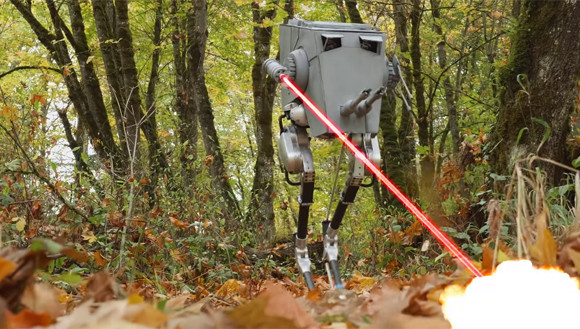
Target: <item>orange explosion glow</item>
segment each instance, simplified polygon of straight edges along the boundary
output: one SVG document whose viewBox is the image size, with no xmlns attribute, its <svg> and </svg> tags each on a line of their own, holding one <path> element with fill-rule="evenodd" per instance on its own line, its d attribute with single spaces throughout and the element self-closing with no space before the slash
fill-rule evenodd
<svg viewBox="0 0 580 329">
<path fill-rule="evenodd" d="M 579 281 L 557 268 L 535 268 L 529 260 L 520 260 L 518 261 L 507 261 L 500 264 L 492 275 L 475 278 L 466 288 L 453 285 L 446 288 L 441 297 L 443 312 L 445 317 L 451 324 L 453 329 L 482 328 L 580 328 L 580 290 Z"/>
</svg>

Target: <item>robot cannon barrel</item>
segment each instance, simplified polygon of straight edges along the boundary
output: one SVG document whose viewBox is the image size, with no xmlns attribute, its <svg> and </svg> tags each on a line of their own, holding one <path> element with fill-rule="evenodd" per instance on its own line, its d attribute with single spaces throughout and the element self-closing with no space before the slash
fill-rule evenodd
<svg viewBox="0 0 580 329">
<path fill-rule="evenodd" d="M 385 91 L 384 87 L 380 87 L 370 98 L 368 98 L 360 103 L 358 105 L 356 109 L 356 113 L 358 117 L 361 117 L 367 114 L 372 108 L 372 104 L 378 100 L 384 95 Z"/>
<path fill-rule="evenodd" d="M 277 61 L 274 59 L 266 59 L 263 63 L 263 67 L 268 74 L 274 79 L 278 82 L 280 82 L 280 75 L 286 72 L 287 68 L 282 65 Z"/>
</svg>

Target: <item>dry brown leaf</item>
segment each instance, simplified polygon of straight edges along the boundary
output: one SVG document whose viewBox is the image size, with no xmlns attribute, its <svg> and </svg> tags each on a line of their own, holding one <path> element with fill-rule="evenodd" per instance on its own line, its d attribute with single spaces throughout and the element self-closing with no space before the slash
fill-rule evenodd
<svg viewBox="0 0 580 329">
<path fill-rule="evenodd" d="M 145 303 L 135 304 L 128 306 L 124 315 L 123 319 L 130 321 L 130 322 L 156 328 L 163 326 L 168 320 L 168 316 L 164 313 L 153 306 L 149 304 Z"/>
<path fill-rule="evenodd" d="M 97 272 L 91 276 L 86 286 L 85 295 L 84 300 L 93 300 L 96 302 L 104 302 L 112 300 L 117 298 L 118 285 L 115 280 L 111 275 L 106 272 Z"/>
<path fill-rule="evenodd" d="M 317 302 L 321 300 L 322 298 L 322 294 L 321 290 L 317 287 L 314 289 L 307 292 L 306 298 L 307 300 L 313 302 Z"/>
<path fill-rule="evenodd" d="M 401 289 L 400 285 L 391 280 L 383 283 L 383 287 L 372 306 L 368 308 L 369 314 L 373 316 L 371 328 L 450 328 L 449 323 L 442 317 L 441 308 L 438 302 L 433 301 L 440 292 L 442 285 L 442 279 L 435 275 L 427 275 L 412 282 L 410 286 L 406 286 Z M 403 314 L 405 313 L 413 313 L 417 315 Z"/>
<path fill-rule="evenodd" d="M 544 228 L 537 231 L 536 243 L 530 248 L 530 252 L 533 258 L 539 262 L 539 265 L 550 266 L 557 266 L 557 255 L 558 251 L 556 242 L 548 228 Z"/>
<path fill-rule="evenodd" d="M 416 316 L 412 316 L 404 314 L 398 314 L 394 315 L 383 325 L 376 327 L 386 329 L 415 329 L 419 328 L 440 329 L 451 329 L 450 323 L 441 316 L 426 317 Z"/>
<path fill-rule="evenodd" d="M 489 234 L 492 241 L 495 241 L 499 234 L 503 218 L 503 213 L 501 209 L 501 205 L 499 201 L 495 199 L 493 199 L 488 202 L 487 209 L 488 213 L 487 224 L 489 228 Z"/>
<path fill-rule="evenodd" d="M 482 271 L 487 272 L 487 271 L 491 271 L 493 268 L 493 257 L 494 253 L 493 249 L 487 246 L 482 246 Z"/>
<path fill-rule="evenodd" d="M 0 281 L 7 277 L 9 275 L 13 273 L 17 266 L 14 262 L 3 258 L 0 258 Z"/>
<path fill-rule="evenodd" d="M 24 328 L 41 327 L 45 327 L 50 326 L 53 322 L 53 318 L 49 314 L 45 313 L 37 313 L 29 309 L 25 309 L 18 313 L 19 314 L 14 314 L 6 310 L 6 325 L 8 329 Z"/>
<path fill-rule="evenodd" d="M 209 311 L 206 315 L 205 313 L 200 314 L 190 315 L 183 317 L 172 318 L 167 324 L 167 328 L 178 329 L 221 329 L 238 328 L 226 314 L 222 312 Z"/>
<path fill-rule="evenodd" d="M 571 275 L 575 275 L 576 276 L 580 275 L 580 232 L 578 232 L 569 236 L 560 250 L 557 256 L 558 261 L 558 265 L 566 272 Z"/>
<path fill-rule="evenodd" d="M 37 313 L 48 313 L 53 319 L 63 315 L 66 310 L 66 304 L 64 304 L 59 301 L 62 290 L 56 288 L 46 283 L 37 283 L 32 285 L 28 285 L 23 294 L 21 301 L 24 306 Z"/>
<path fill-rule="evenodd" d="M 186 305 L 187 300 L 190 299 L 191 295 L 189 294 L 182 294 L 169 299 L 165 304 L 165 309 L 167 312 L 179 310 L 183 309 Z"/>
<path fill-rule="evenodd" d="M 61 253 L 74 260 L 81 263 L 85 263 L 89 261 L 90 260 L 90 256 L 84 252 L 79 251 L 71 247 L 66 247 L 61 250 Z"/>
<path fill-rule="evenodd" d="M 245 289 L 245 284 L 235 279 L 230 279 L 224 283 L 216 292 L 215 294 L 220 297 L 223 298 L 228 298 L 233 295 L 237 294 L 241 291 Z"/>
<path fill-rule="evenodd" d="M 20 310 L 20 299 L 22 294 L 30 279 L 37 269 L 45 267 L 51 259 L 48 257 L 46 252 L 41 250 L 36 251 L 24 250 L 19 250 L 11 248 L 7 248 L 0 251 L 0 258 L 17 264 L 17 268 L 0 282 L 0 297 L 2 297 L 6 303 L 9 310 L 15 313 Z"/>
<path fill-rule="evenodd" d="M 278 285 L 268 284 L 266 288 L 255 300 L 238 307 L 227 315 L 239 328 L 319 328 L 318 324 L 290 294 L 288 291 Z"/>
<path fill-rule="evenodd" d="M 554 266 L 557 264 L 557 251 L 558 253 L 557 245 L 551 233 L 548 228 L 548 214 L 545 208 L 535 217 L 536 231 L 536 239 L 535 244 L 530 247 L 530 252 L 533 258 L 538 261 L 539 265 Z"/>
<path fill-rule="evenodd" d="M 97 251 L 93 253 L 94 258 L 96 266 L 104 266 L 108 264 L 109 260 L 102 256 L 100 251 Z"/>
<path fill-rule="evenodd" d="M 359 271 L 355 271 L 353 277 L 347 282 L 345 286 L 347 289 L 355 291 L 359 295 L 372 289 L 377 282 L 377 278 L 363 276 Z"/>
</svg>

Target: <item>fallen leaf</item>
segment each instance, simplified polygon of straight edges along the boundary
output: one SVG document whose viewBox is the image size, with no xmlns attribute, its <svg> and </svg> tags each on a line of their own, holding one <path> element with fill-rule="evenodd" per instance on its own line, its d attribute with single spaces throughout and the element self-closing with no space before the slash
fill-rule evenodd
<svg viewBox="0 0 580 329">
<path fill-rule="evenodd" d="M 53 319 L 49 314 L 45 313 L 37 313 L 29 309 L 25 309 L 18 313 L 19 314 L 14 314 L 9 311 L 6 311 L 7 329 L 26 328 L 30 328 L 38 326 L 43 327 L 49 326 L 53 323 Z"/>
<path fill-rule="evenodd" d="M 168 321 L 168 316 L 156 308 L 149 304 L 143 303 L 137 304 L 129 305 L 123 318 L 133 323 L 145 325 L 150 327 L 157 328 L 162 326 Z"/>
<path fill-rule="evenodd" d="M 346 288 L 354 291 L 359 295 L 366 291 L 368 291 L 373 288 L 373 287 L 377 282 L 376 278 L 363 276 L 360 272 L 356 271 L 351 279 L 346 283 Z"/>
<path fill-rule="evenodd" d="M 580 275 L 580 232 L 570 235 L 565 241 L 557 256 L 558 264 L 564 271 L 571 275 L 575 275 L 576 276 Z"/>
<path fill-rule="evenodd" d="M 321 290 L 317 287 L 315 289 L 308 291 L 307 296 L 306 294 L 306 299 L 312 302 L 317 302 L 321 300 L 322 298 L 322 294 Z"/>
<path fill-rule="evenodd" d="M 3 259 L 5 258 L 0 258 L 0 281 L 1 281 L 9 275 L 16 269 L 17 265 L 13 262 L 9 260 Z"/>
<path fill-rule="evenodd" d="M 32 311 L 38 314 L 46 313 L 52 318 L 56 318 L 64 314 L 66 309 L 66 305 L 60 302 L 60 297 L 63 291 L 52 286 L 47 283 L 38 283 L 27 286 L 22 296 L 21 301 L 22 304 Z"/>
<path fill-rule="evenodd" d="M 97 266 L 104 266 L 108 264 L 109 262 L 110 261 L 102 256 L 100 251 L 97 251 L 93 253 L 94 259 Z"/>
<path fill-rule="evenodd" d="M 187 229 L 188 225 L 173 215 L 170 215 L 169 218 L 172 224 L 173 225 L 181 229 Z"/>
<path fill-rule="evenodd" d="M 533 258 L 537 260 L 540 265 L 549 266 L 557 266 L 557 244 L 548 228 L 544 228 L 538 232 L 536 243 L 530 248 L 530 252 Z"/>
<path fill-rule="evenodd" d="M 85 295 L 84 300 L 93 300 L 96 302 L 103 302 L 115 299 L 117 296 L 117 290 L 118 292 L 117 284 L 113 278 L 106 272 L 97 272 L 91 276 L 86 286 Z"/>
<path fill-rule="evenodd" d="M 224 299 L 229 297 L 234 294 L 238 294 L 243 289 L 244 284 L 241 282 L 235 279 L 230 279 L 224 283 L 216 292 L 215 294 L 220 297 Z"/>
<path fill-rule="evenodd" d="M 319 328 L 318 324 L 294 298 L 290 294 L 288 291 L 278 285 L 268 284 L 264 291 L 259 294 L 257 298 L 246 304 L 241 305 L 227 315 L 239 328 Z"/>
</svg>

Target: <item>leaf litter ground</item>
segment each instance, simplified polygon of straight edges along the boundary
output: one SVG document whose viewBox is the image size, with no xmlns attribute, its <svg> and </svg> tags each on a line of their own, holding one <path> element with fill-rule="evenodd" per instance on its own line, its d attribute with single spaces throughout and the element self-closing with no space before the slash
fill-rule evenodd
<svg viewBox="0 0 580 329">
<path fill-rule="evenodd" d="M 43 239 L 26 250 L 8 249 L 0 250 L 0 328 L 51 328 L 55 329 L 146 328 L 180 329 L 197 328 L 314 328 L 327 329 L 360 328 L 450 328 L 449 322 L 443 317 L 440 299 L 442 293 L 450 284 L 464 286 L 472 279 L 472 274 L 460 265 L 454 273 L 447 276 L 431 273 L 407 282 L 385 276 L 382 280 L 356 273 L 347 281 L 343 290 L 331 290 L 325 277 L 316 277 L 316 290 L 307 291 L 304 284 L 294 282 L 287 277 L 279 279 L 270 278 L 259 283 L 231 279 L 210 291 L 199 286 L 199 294 L 172 292 L 165 295 L 158 293 L 151 283 L 136 282 L 121 285 L 113 276 L 105 272 L 98 272 L 85 279 L 72 291 L 66 291 L 39 279 L 36 270 L 44 267 L 55 258 L 66 256 L 81 262 L 85 257 L 77 251 Z M 549 230 L 542 230 L 544 237 L 538 237 L 532 248 L 536 265 L 557 265 L 570 275 L 577 276 L 580 271 L 580 233 L 571 234 L 558 251 Z M 475 264 L 486 273 L 490 273 L 497 263 L 516 258 L 513 252 L 501 242 L 496 255 L 488 245 L 483 245 L 483 260 Z"/>
<path fill-rule="evenodd" d="M 0 254 L 0 322 L 1 328 L 18 328 L 89 329 L 110 328 L 126 329 L 165 328 L 185 329 L 192 328 L 414 328 L 420 327 L 439 328 L 450 328 L 449 323 L 443 318 L 438 300 L 441 290 L 452 281 L 435 274 L 423 276 L 409 282 L 386 278 L 381 281 L 356 272 L 346 284 L 346 289 L 332 291 L 324 277 L 317 277 L 317 289 L 308 292 L 304 286 L 289 279 L 268 279 L 252 290 L 245 282 L 232 279 L 227 281 L 212 293 L 205 293 L 203 298 L 189 293 L 176 293 L 170 298 L 151 291 L 137 284 L 123 286 L 110 275 L 104 272 L 95 273 L 73 292 L 68 292 L 36 278 L 35 269 L 44 267 L 53 257 L 49 251 L 38 251 L 5 249 Z M 61 248 L 59 254 L 73 253 Z"/>
</svg>

